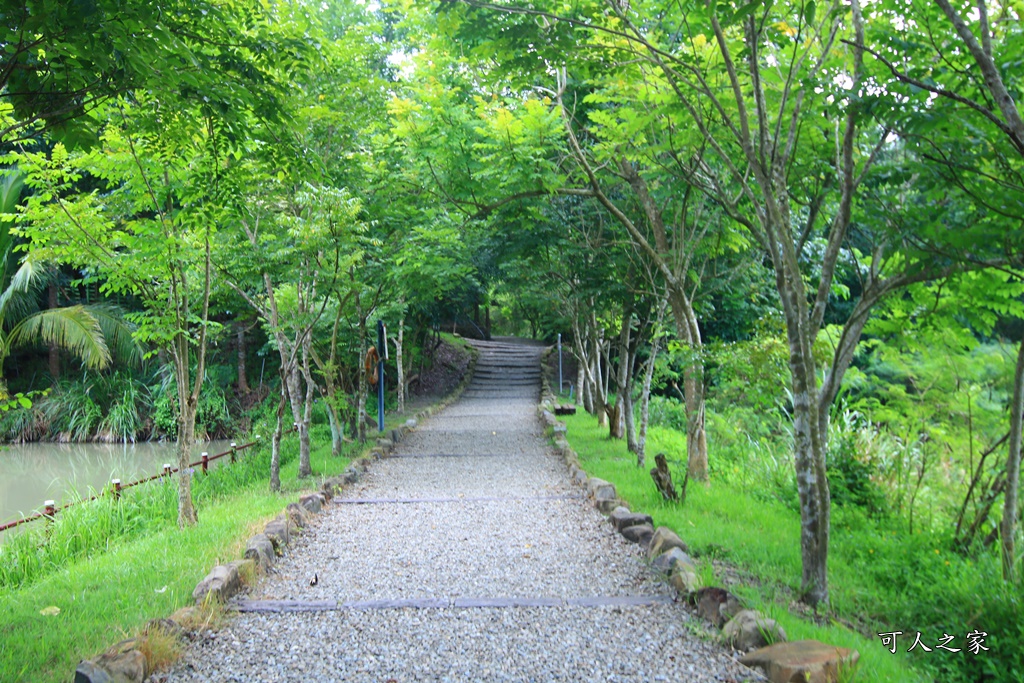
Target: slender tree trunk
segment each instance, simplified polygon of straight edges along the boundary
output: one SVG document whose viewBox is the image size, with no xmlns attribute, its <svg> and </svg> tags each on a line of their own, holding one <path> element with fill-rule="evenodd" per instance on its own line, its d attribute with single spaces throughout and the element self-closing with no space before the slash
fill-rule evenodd
<svg viewBox="0 0 1024 683">
<path fill-rule="evenodd" d="M 281 490 L 280 471 L 280 450 L 283 433 L 283 419 L 288 401 L 286 394 L 287 393 L 286 384 L 282 373 L 281 381 L 280 394 L 276 411 L 276 417 L 275 428 L 272 437 L 272 448 L 270 470 L 270 491 L 277 492 Z"/>
<path fill-rule="evenodd" d="M 403 363 L 404 316 L 399 319 L 396 343 L 396 361 L 397 383 L 397 412 L 402 415 L 405 411 L 405 394 L 406 390 L 405 381 L 405 371 Z"/>
<path fill-rule="evenodd" d="M 684 370 L 683 385 L 684 402 L 687 419 L 687 471 L 690 479 L 704 482 L 708 481 L 708 457 L 705 424 L 704 368 L 701 358 L 703 347 L 698 322 L 688 297 L 681 291 L 670 292 L 670 303 L 678 335 L 686 342 L 691 351 L 692 357 Z"/>
<path fill-rule="evenodd" d="M 237 391 L 240 396 L 245 396 L 251 392 L 247 377 L 247 343 L 246 328 L 243 321 L 236 321 L 237 371 Z"/>
<path fill-rule="evenodd" d="M 1022 415 L 1024 415 L 1024 339 L 1019 345 L 1014 377 L 1014 388 L 1010 412 L 1010 431 L 1008 455 L 1007 460 L 1003 518 L 1001 524 L 1002 567 L 1004 580 L 1010 582 L 1016 582 L 1015 551 L 1015 540 L 1017 523 L 1022 437 Z"/>
<path fill-rule="evenodd" d="M 61 373 L 61 366 L 60 349 L 58 345 L 51 342 L 48 346 L 48 363 L 51 379 L 55 384 L 59 381 Z M 55 283 L 51 282 L 48 286 L 48 308 L 52 310 L 58 308 L 58 291 Z"/>
<path fill-rule="evenodd" d="M 191 460 L 191 447 L 194 441 L 195 415 L 195 410 L 181 410 L 179 416 L 178 424 L 177 453 L 178 457 L 179 479 L 178 493 L 179 509 L 178 523 L 181 528 L 195 525 L 198 520 L 191 493 L 191 474 L 189 465 Z"/>
<path fill-rule="evenodd" d="M 623 414 L 624 418 L 625 434 L 627 442 L 627 450 L 632 453 L 638 453 L 639 445 L 636 421 L 634 410 L 634 406 L 631 388 L 628 388 L 623 395 Z"/>
<path fill-rule="evenodd" d="M 304 478 L 312 475 L 311 458 L 311 448 L 309 432 L 313 400 L 315 394 L 316 386 L 313 380 L 310 367 L 310 354 L 311 336 L 307 335 L 303 343 L 302 354 L 302 372 L 306 388 L 304 397 L 302 418 L 299 422 L 300 436 L 300 459 L 298 473 L 298 478 Z M 302 437 L 306 438 L 303 445 Z"/>
<path fill-rule="evenodd" d="M 613 415 L 615 419 L 610 426 L 610 435 L 614 438 L 622 439 L 625 433 L 628 395 L 630 391 L 630 381 L 631 377 L 630 364 L 630 347 L 632 316 L 631 306 L 627 304 L 623 317 L 619 340 L 619 355 L 616 382 L 617 386 L 616 399 L 616 408 Z"/>
<path fill-rule="evenodd" d="M 652 341 L 651 354 L 646 365 L 641 393 L 640 423 L 638 433 L 636 454 L 638 467 L 645 467 L 645 455 L 646 441 L 649 419 L 649 409 L 651 386 L 657 356 L 659 349 L 660 337 L 656 335 Z"/>
<path fill-rule="evenodd" d="M 774 223 L 783 237 L 770 237 L 778 247 L 772 253 L 778 289 L 786 321 L 793 408 L 793 433 L 796 477 L 801 514 L 802 600 L 813 606 L 828 605 L 827 563 L 829 546 L 830 498 L 825 467 L 826 436 L 820 432 L 819 397 L 813 356 L 806 294 L 793 243 L 788 234 L 788 221 L 783 218 Z"/>
<path fill-rule="evenodd" d="M 356 408 L 357 422 L 357 437 L 362 444 L 366 441 L 366 402 L 368 389 L 366 376 L 363 370 L 363 355 L 367 352 L 366 340 L 367 342 L 366 322 L 362 315 L 362 310 L 357 297 L 356 301 L 357 315 L 359 321 L 358 334 L 358 340 L 359 358 L 357 366 L 357 404 Z"/>
<path fill-rule="evenodd" d="M 198 520 L 191 493 L 191 477 L 190 466 L 194 436 L 197 399 L 189 390 L 189 370 L 187 348 L 184 343 L 178 344 L 185 349 L 185 355 L 175 351 L 174 355 L 179 410 L 177 421 L 177 439 L 176 444 L 179 474 L 178 483 L 178 523 L 180 528 L 195 525 Z"/>
<path fill-rule="evenodd" d="M 332 438 L 332 456 L 337 457 L 341 455 L 343 440 L 343 433 L 342 424 L 337 409 L 334 405 L 332 400 L 325 396 L 324 398 L 327 409 Z"/>
<path fill-rule="evenodd" d="M 309 466 L 310 448 L 308 426 L 305 422 L 303 415 L 304 406 L 303 401 L 303 392 L 301 371 L 298 357 L 293 357 L 287 370 L 287 380 L 289 400 L 294 424 L 298 432 L 300 443 L 300 457 L 299 476 L 309 476 L 302 474 L 302 464 L 306 463 L 307 470 Z"/>
<path fill-rule="evenodd" d="M 593 395 L 593 406 L 600 426 L 607 426 L 607 393 L 605 389 L 605 377 L 602 373 L 602 362 L 603 340 L 597 327 L 596 320 L 591 313 L 593 335 L 593 352 L 591 358 L 590 382 Z"/>
</svg>

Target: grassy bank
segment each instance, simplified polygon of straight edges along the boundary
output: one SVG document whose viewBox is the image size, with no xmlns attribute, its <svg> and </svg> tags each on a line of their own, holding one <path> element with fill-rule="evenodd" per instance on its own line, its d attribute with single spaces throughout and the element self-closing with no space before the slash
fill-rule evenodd
<svg viewBox="0 0 1024 683">
<path fill-rule="evenodd" d="M 5 543 L 0 561 L 9 579 L 14 578 L 13 557 L 20 557 L 22 580 L 0 589 L 0 681 L 48 682 L 68 681 L 77 663 L 136 631 L 153 618 L 166 617 L 178 608 L 191 603 L 191 590 L 215 563 L 239 558 L 244 541 L 297 496 L 297 491 L 318 486 L 321 478 L 342 472 L 353 456 L 332 458 L 329 441 L 319 436 L 312 458 L 315 475 L 312 479 L 297 480 L 297 438 L 291 437 L 283 443 L 282 494 L 272 494 L 268 489 L 269 454 L 266 448 L 250 453 L 233 465 L 215 468 L 207 477 L 196 476 L 194 491 L 200 522 L 194 529 L 178 530 L 176 523 L 176 483 L 156 483 L 127 491 L 119 504 L 109 499 L 74 507 L 62 514 L 49 532 L 49 541 L 44 543 L 42 526 Z M 56 606 L 60 614 L 49 616 L 40 612 Z"/>
<path fill-rule="evenodd" d="M 298 440 L 293 434 L 282 442 L 282 494 L 268 492 L 269 447 L 254 450 L 234 464 L 219 467 L 193 481 L 200 523 L 186 531 L 176 528 L 176 482 L 156 483 L 127 490 L 119 504 L 107 499 L 74 507 L 59 516 L 44 542 L 42 525 L 9 541 L 0 550 L 0 615 L 0 682 L 55 683 L 69 680 L 78 662 L 135 633 L 151 619 L 165 617 L 191 602 L 191 591 L 215 563 L 240 558 L 244 542 L 304 490 L 318 488 L 323 478 L 341 473 L 353 459 L 373 445 L 348 444 L 343 457 L 332 457 L 327 425 L 316 425 L 311 429 L 313 478 L 298 480 Z M 409 415 L 387 417 L 388 429 L 399 426 Z M 58 615 L 40 613 L 50 607 L 60 608 Z"/>
<path fill-rule="evenodd" d="M 318 488 L 324 478 L 341 473 L 351 461 L 373 446 L 373 430 L 366 445 L 347 443 L 341 457 L 332 456 L 327 417 L 313 415 L 311 464 L 315 475 L 298 480 L 298 439 L 292 434 L 282 441 L 281 494 L 268 492 L 270 445 L 249 451 L 237 462 L 194 477 L 193 492 L 200 524 L 184 531 L 177 528 L 177 494 L 175 481 L 158 482 L 126 490 L 118 503 L 108 497 L 63 511 L 48 530 L 38 522 L 0 547 L 0 680 L 4 683 L 55 683 L 69 680 L 78 662 L 139 631 L 151 619 L 165 617 L 192 602 L 192 590 L 214 564 L 239 558 L 245 541 L 303 491 Z M 434 385 L 446 391 L 455 386 L 461 373 L 474 352 L 462 341 L 444 334 L 449 369 L 435 371 Z M 386 414 L 385 429 L 397 428 L 413 413 L 441 400 L 436 397 L 415 398 L 404 415 Z M 268 412 L 253 428 L 264 435 L 271 433 Z"/>
<path fill-rule="evenodd" d="M 657 492 L 646 469 L 639 469 L 622 441 L 612 441 L 592 416 L 582 413 L 567 418 L 568 438 L 588 474 L 613 482 L 622 498 L 634 509 L 652 514 L 656 523 L 675 529 L 700 559 L 705 577 L 712 573 L 711 559 L 722 559 L 755 577 L 756 581 L 734 589 L 750 603 L 781 621 L 791 640 L 810 638 L 860 651 L 861 658 L 856 681 L 984 680 L 1001 681 L 1023 680 L 1019 665 L 1020 595 L 1002 587 L 994 557 L 972 562 L 948 551 L 939 538 L 927 533 L 906 534 L 881 528 L 855 508 L 835 507 L 833 514 L 833 539 L 829 564 L 833 613 L 825 626 L 791 614 L 788 608 L 798 588 L 801 569 L 798 512 L 769 495 L 759 495 L 757 486 L 746 487 L 717 478 L 710 487 L 690 483 L 686 505 L 666 503 Z M 648 453 L 667 452 L 670 458 L 685 452 L 685 436 L 675 430 L 655 427 L 649 433 Z M 933 648 L 945 633 L 956 636 L 951 646 L 963 648 L 958 654 L 941 650 L 906 654 L 919 630 L 924 644 Z M 975 629 L 989 633 L 984 644 L 993 649 L 976 655 L 966 651 L 966 634 Z M 896 653 L 892 655 L 874 632 L 903 631 Z M 685 466 L 680 460 L 671 463 L 677 473 Z"/>
</svg>

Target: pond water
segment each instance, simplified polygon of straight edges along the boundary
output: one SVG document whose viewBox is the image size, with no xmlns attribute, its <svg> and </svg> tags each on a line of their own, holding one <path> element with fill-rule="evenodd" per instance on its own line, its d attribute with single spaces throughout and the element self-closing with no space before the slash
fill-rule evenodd
<svg viewBox="0 0 1024 683">
<path fill-rule="evenodd" d="M 77 496 L 86 497 L 92 495 L 89 489 L 100 490 L 116 477 L 125 483 L 160 473 L 164 463 L 177 464 L 174 442 L 146 442 L 134 444 L 113 444 L 91 443 L 78 444 L 36 443 L 0 447 L 0 525 L 42 509 L 45 500 L 55 500 L 58 505 Z M 198 461 L 203 451 L 208 452 L 211 456 L 229 449 L 230 441 L 214 441 L 194 444 L 192 461 Z M 228 459 L 211 462 L 212 467 Z"/>
</svg>

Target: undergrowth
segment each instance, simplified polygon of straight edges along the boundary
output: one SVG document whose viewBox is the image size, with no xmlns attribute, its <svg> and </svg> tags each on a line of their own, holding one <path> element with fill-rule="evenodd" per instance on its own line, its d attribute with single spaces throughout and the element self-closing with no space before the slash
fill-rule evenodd
<svg viewBox="0 0 1024 683">
<path fill-rule="evenodd" d="M 612 441 L 592 416 L 582 413 L 567 418 L 568 438 L 588 473 L 615 483 L 620 496 L 634 508 L 652 514 L 656 523 L 674 528 L 699 557 L 724 559 L 756 577 L 756 584 L 739 590 L 748 601 L 771 612 L 784 626 L 791 640 L 813 638 L 835 645 L 855 648 L 862 654 L 857 681 L 1024 681 L 1024 624 L 1020 620 L 1022 596 L 1019 588 L 1007 588 L 999 578 L 998 558 L 988 553 L 971 560 L 951 551 L 949 536 L 926 528 L 913 532 L 889 527 L 864 506 L 836 504 L 833 509 L 830 566 L 831 611 L 816 622 L 789 613 L 788 607 L 798 593 L 801 572 L 799 512 L 795 509 L 791 457 L 782 448 L 751 439 L 723 444 L 715 441 L 715 421 L 709 421 L 712 446 L 712 482 L 708 487 L 690 482 L 685 505 L 664 502 L 645 469 L 640 469 L 622 441 Z M 678 483 L 685 469 L 685 436 L 676 430 L 654 426 L 648 436 L 648 455 L 664 451 Z M 974 654 L 967 651 L 967 634 L 975 630 L 987 633 L 983 644 L 991 649 Z M 902 631 L 895 655 L 883 646 L 879 632 Z M 962 648 L 958 654 L 934 648 L 945 633 L 956 637 L 950 646 Z M 917 632 L 933 651 L 907 654 Z M 713 458 L 722 449 L 730 449 L 731 457 Z"/>
</svg>

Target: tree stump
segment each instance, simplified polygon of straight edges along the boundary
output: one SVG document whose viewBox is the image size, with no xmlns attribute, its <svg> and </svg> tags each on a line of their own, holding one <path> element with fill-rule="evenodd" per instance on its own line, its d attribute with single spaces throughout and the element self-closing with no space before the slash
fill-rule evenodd
<svg viewBox="0 0 1024 683">
<path fill-rule="evenodd" d="M 679 497 L 672 480 L 671 474 L 667 464 L 666 458 L 664 453 L 658 453 L 655 457 L 656 467 L 649 471 L 656 486 L 666 500 L 677 501 Z"/>
</svg>

